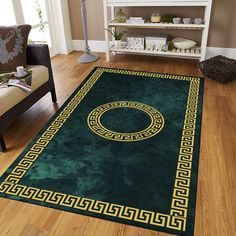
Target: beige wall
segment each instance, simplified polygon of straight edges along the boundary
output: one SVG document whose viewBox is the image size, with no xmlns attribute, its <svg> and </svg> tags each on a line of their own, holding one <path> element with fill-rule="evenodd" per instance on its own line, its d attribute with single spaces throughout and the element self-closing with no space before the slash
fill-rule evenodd
<svg viewBox="0 0 236 236">
<path fill-rule="evenodd" d="M 213 5 L 211 17 L 211 21 L 209 37 L 208 45 L 214 47 L 236 48 L 236 0 L 213 0 Z"/>
<path fill-rule="evenodd" d="M 236 48 L 236 0 L 213 0 L 213 5 L 209 37 L 208 46 L 213 47 L 217 47 Z M 88 35 L 90 40 L 104 40 L 103 5 L 102 0 L 87 0 Z M 80 0 L 68 0 L 69 4 L 69 8 L 72 32 L 72 39 L 83 39 L 83 33 L 81 21 L 80 4 Z M 158 30 L 154 32 L 153 30 L 149 30 L 148 34 L 167 34 L 171 36 L 181 36 L 190 38 L 199 41 L 200 39 L 200 33 L 195 31 L 163 31 Z M 178 13 L 181 17 L 190 16 L 192 17 L 203 16 L 203 8 L 199 7 L 194 9 L 194 11 L 190 8 L 179 8 Z M 123 10 L 129 15 L 133 16 L 137 15 L 148 16 L 153 12 L 153 8 L 148 7 L 143 9 L 137 8 L 131 8 Z M 166 13 L 174 13 L 178 12 L 175 9 L 166 7 L 167 8 L 161 8 L 157 10 L 163 14 Z M 134 32 L 140 34 L 145 34 L 142 29 Z"/>
<path fill-rule="evenodd" d="M 101 0 L 87 0 L 86 2 L 87 10 L 88 32 L 88 36 L 90 40 L 104 40 L 104 31 L 103 10 L 103 1 Z M 79 0 L 68 0 L 70 17 L 72 30 L 72 39 L 83 39 L 83 32 L 81 20 L 81 11 L 80 9 L 81 5 L 81 1 Z"/>
</svg>

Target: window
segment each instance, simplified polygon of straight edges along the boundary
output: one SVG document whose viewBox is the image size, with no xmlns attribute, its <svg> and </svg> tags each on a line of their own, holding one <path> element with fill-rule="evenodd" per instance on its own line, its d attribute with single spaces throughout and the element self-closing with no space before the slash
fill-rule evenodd
<svg viewBox="0 0 236 236">
<path fill-rule="evenodd" d="M 51 53 L 53 50 L 53 35 L 51 29 L 51 25 L 49 22 L 50 15 L 49 14 L 49 10 L 48 0 L 0 0 L 0 25 L 7 25 L 5 26 L 20 24 L 29 24 L 33 27 L 29 35 L 29 43 L 48 43 Z"/>
<path fill-rule="evenodd" d="M 30 34 L 29 36 L 29 40 L 34 43 L 47 43 L 51 48 L 51 40 L 49 27 L 47 10 L 46 9 L 45 0 L 30 0 L 32 1 L 26 0 L 21 0 L 21 3 L 24 20 L 24 23 L 32 25 L 32 29 Z"/>
<path fill-rule="evenodd" d="M 11 25 L 15 25 L 16 23 L 16 22 L 13 6 L 11 1 L 7 0 L 8 1 L 4 0 L 0 0 L 0 25 L 4 25 L 8 26 Z"/>
<path fill-rule="evenodd" d="M 72 47 L 70 31 L 70 22 L 67 1 L 55 0 L 0 0 L 0 25 L 10 26 L 8 25 L 30 24 L 32 27 L 29 37 L 30 43 L 46 43 L 49 45 L 50 55 L 53 56 L 59 53 L 63 54 L 67 54 L 72 51 Z"/>
</svg>

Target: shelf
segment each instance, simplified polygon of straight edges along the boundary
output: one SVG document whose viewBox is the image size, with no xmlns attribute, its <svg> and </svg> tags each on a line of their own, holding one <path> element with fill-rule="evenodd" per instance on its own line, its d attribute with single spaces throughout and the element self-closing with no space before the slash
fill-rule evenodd
<svg viewBox="0 0 236 236">
<path fill-rule="evenodd" d="M 121 23 L 111 23 L 110 22 L 109 27 L 117 27 L 134 28 L 143 28 L 160 29 L 178 29 L 195 30 L 204 30 L 205 26 L 204 24 L 182 24 L 164 23 L 149 23 L 139 24 Z"/>
<path fill-rule="evenodd" d="M 106 61 L 109 62 L 110 60 L 110 52 L 117 53 L 144 55 L 163 56 L 167 57 L 184 58 L 191 58 L 198 59 L 201 61 L 205 59 L 206 55 L 206 51 L 209 28 L 209 24 L 210 20 L 212 5 L 212 0 L 103 0 L 104 4 L 104 29 L 110 28 L 123 27 L 123 29 L 155 29 L 159 29 L 164 31 L 177 30 L 188 30 L 194 32 L 199 32 L 201 35 L 200 45 L 201 45 L 198 49 L 190 50 L 186 50 L 160 51 L 136 50 L 132 50 L 125 48 L 119 49 L 112 47 L 110 49 L 110 41 L 109 32 L 105 30 L 106 52 Z M 173 7 L 171 12 L 175 11 L 177 15 L 179 7 L 191 7 L 193 10 L 196 9 L 196 14 L 197 14 L 199 6 L 202 6 L 202 10 L 204 13 L 204 18 L 202 13 L 201 15 L 203 19 L 204 23 L 200 24 L 184 24 L 162 23 L 144 23 L 140 24 L 138 23 L 134 24 L 128 23 L 114 23 L 112 20 L 116 17 L 117 8 L 124 7 L 139 7 L 141 10 L 146 8 L 144 7 L 153 7 L 153 9 L 157 7 L 163 7 Z M 191 18 L 191 12 L 186 12 Z"/>
<path fill-rule="evenodd" d="M 175 50 L 164 52 L 166 51 L 158 51 L 142 50 L 138 50 L 128 49 L 124 47 L 120 49 L 118 49 L 113 46 L 110 49 L 110 51 L 115 52 L 125 53 L 132 54 L 136 54 L 153 55 L 171 57 L 177 57 L 188 58 L 192 58 L 199 59 L 201 56 L 201 49 L 198 47 L 189 50 L 185 50 L 173 49 Z"/>
<path fill-rule="evenodd" d="M 134 7 L 141 6 L 139 7 L 158 6 L 174 6 L 172 7 L 181 6 L 207 6 L 209 1 L 210 0 L 105 0 L 106 5 L 109 7 L 125 7 L 127 6 Z"/>
</svg>

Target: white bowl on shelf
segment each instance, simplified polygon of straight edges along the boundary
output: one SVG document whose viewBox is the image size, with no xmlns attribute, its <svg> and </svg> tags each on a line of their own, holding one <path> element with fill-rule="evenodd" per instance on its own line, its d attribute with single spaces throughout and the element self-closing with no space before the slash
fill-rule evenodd
<svg viewBox="0 0 236 236">
<path fill-rule="evenodd" d="M 181 20 L 181 18 L 173 18 L 173 23 L 175 24 L 179 24 Z"/>
<path fill-rule="evenodd" d="M 195 46 L 196 46 L 197 43 L 195 41 L 183 38 L 174 38 L 172 41 L 175 47 L 179 49 L 183 49 L 185 50 L 193 48 Z"/>
<path fill-rule="evenodd" d="M 191 18 L 183 18 L 183 23 L 186 24 L 191 24 Z"/>
<path fill-rule="evenodd" d="M 194 24 L 202 24 L 203 20 L 202 18 L 195 18 L 194 20 Z"/>
</svg>

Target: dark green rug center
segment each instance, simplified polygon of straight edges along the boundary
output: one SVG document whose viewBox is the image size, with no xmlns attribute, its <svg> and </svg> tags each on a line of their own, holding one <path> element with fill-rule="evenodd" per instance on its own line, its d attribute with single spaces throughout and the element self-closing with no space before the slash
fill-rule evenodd
<svg viewBox="0 0 236 236">
<path fill-rule="evenodd" d="M 103 114 L 101 118 L 101 122 L 104 127 L 115 132 L 120 132 L 124 133 L 137 132 L 145 129 L 150 125 L 151 119 L 149 115 L 143 111 L 131 108 L 117 108 L 108 111 Z"/>
</svg>

